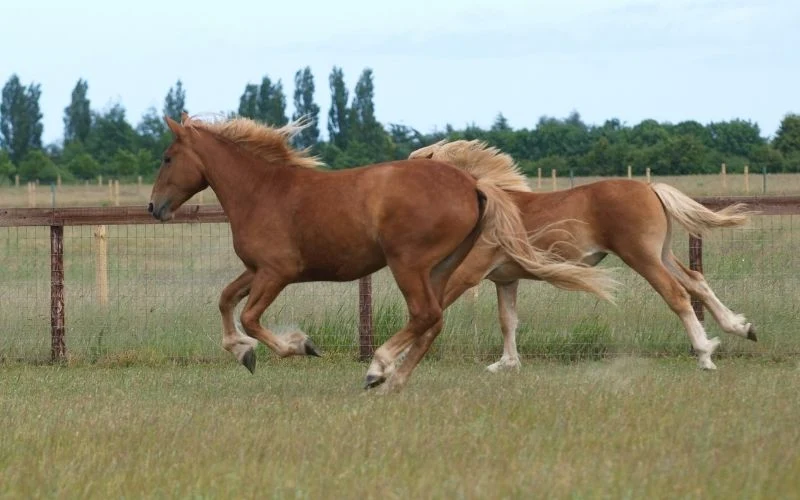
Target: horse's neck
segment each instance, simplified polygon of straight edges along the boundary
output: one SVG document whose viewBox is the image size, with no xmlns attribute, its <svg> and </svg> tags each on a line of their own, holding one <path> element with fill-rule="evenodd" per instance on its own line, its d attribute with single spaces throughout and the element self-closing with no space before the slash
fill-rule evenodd
<svg viewBox="0 0 800 500">
<path fill-rule="evenodd" d="M 281 190 L 276 188 L 270 196 L 263 196 L 265 189 L 285 185 L 291 175 L 293 169 L 276 166 L 259 165 L 261 161 L 225 145 L 212 143 L 212 138 L 195 148 L 206 168 L 205 176 L 208 183 L 231 222 L 238 218 L 240 212 L 249 212 L 256 198 L 259 206 L 265 206 L 272 202 L 277 203 Z"/>
</svg>

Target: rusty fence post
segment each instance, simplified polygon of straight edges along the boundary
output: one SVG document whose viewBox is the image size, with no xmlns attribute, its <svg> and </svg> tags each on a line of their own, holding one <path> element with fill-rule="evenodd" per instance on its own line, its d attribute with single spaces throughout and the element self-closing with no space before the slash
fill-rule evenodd
<svg viewBox="0 0 800 500">
<path fill-rule="evenodd" d="M 50 230 L 51 254 L 51 361 L 56 362 L 66 360 L 65 329 L 64 288 L 63 226 L 59 225 L 51 225 Z"/>
<path fill-rule="evenodd" d="M 690 235 L 689 240 L 689 269 L 702 273 L 703 269 L 702 257 L 703 253 L 702 246 L 702 238 L 700 238 Z M 700 322 L 704 322 L 704 312 L 702 303 L 694 297 L 692 297 L 691 301 L 695 314 Z"/>
<path fill-rule="evenodd" d="M 363 361 L 369 360 L 373 356 L 374 352 L 373 322 L 372 307 L 372 284 L 371 275 L 367 275 L 359 280 L 359 359 Z"/>
</svg>

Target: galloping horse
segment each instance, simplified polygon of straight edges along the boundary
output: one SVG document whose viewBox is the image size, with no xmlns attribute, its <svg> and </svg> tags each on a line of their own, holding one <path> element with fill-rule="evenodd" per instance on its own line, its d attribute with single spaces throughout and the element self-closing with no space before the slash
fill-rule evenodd
<svg viewBox="0 0 800 500">
<path fill-rule="evenodd" d="M 716 369 L 711 356 L 721 342 L 717 337 L 709 340 L 690 303 L 690 295 L 700 300 L 725 332 L 757 340 L 754 327 L 741 315 L 733 313 L 716 296 L 701 273 L 686 268 L 671 251 L 670 244 L 673 219 L 697 237 L 712 228 L 741 226 L 747 221 L 747 213 L 743 204 L 732 205 L 718 212 L 710 211 L 673 187 L 659 183 L 648 184 L 631 180 L 604 180 L 562 191 L 546 193 L 533 193 L 511 157 L 480 141 L 442 141 L 415 151 L 408 158 L 415 159 L 427 158 L 448 162 L 468 172 L 479 172 L 504 165 L 517 176 L 509 176 L 503 186 L 520 209 L 525 227 L 532 236 L 530 241 L 538 248 L 550 250 L 568 261 L 595 267 L 608 253 L 614 253 L 649 282 L 682 321 L 702 369 Z M 520 366 L 516 343 L 517 314 L 516 307 L 518 279 L 544 279 L 518 267 L 498 249 L 477 244 L 451 278 L 446 287 L 444 306 L 448 306 L 464 292 L 486 278 L 496 284 L 499 314 L 505 349 L 500 360 L 487 368 L 493 372 Z"/>
<path fill-rule="evenodd" d="M 556 262 L 529 245 L 516 207 L 506 193 L 450 165 L 432 160 L 406 160 L 335 172 L 317 170 L 318 161 L 289 146 L 291 137 L 305 126 L 297 121 L 280 128 L 271 128 L 243 118 L 215 121 L 196 120 L 184 114 L 181 123 L 165 118 L 174 139 L 164 153 L 148 208 L 158 220 L 165 221 L 196 192 L 211 186 L 230 222 L 234 250 L 247 269 L 223 290 L 219 303 L 223 326 L 223 346 L 253 373 L 256 361 L 254 347 L 260 340 L 279 356 L 320 354 L 303 331 L 277 335 L 260 324 L 260 316 L 288 283 L 316 281 L 351 281 L 388 266 L 407 302 L 409 318 L 405 326 L 377 350 L 367 373 L 366 387 L 373 387 L 386 381 L 385 367 L 392 366 L 397 356 L 427 331 L 438 332 L 442 327 L 442 303 L 445 284 L 479 237 L 505 250 L 511 259 L 533 272 L 552 273 L 562 286 L 606 295 L 608 280 L 604 274 Z M 392 379 L 392 387 L 402 388 L 419 359 L 415 359 Z M 233 310 L 243 298 L 248 297 L 241 314 L 242 334 L 233 322 Z"/>
</svg>

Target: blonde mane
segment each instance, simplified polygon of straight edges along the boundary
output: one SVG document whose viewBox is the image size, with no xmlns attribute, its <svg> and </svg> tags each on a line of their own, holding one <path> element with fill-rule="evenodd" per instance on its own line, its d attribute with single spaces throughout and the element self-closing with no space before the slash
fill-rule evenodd
<svg viewBox="0 0 800 500">
<path fill-rule="evenodd" d="M 203 130 L 232 143 L 267 163 L 305 168 L 316 168 L 322 165 L 318 158 L 309 156 L 307 150 L 296 150 L 290 143 L 290 139 L 312 123 L 303 117 L 278 128 L 270 127 L 248 118 L 238 117 L 217 121 L 200 120 L 195 117 L 184 117 L 183 126 L 190 130 Z"/>
<path fill-rule="evenodd" d="M 449 163 L 467 172 L 476 179 L 486 179 L 502 190 L 528 192 L 532 191 L 526 178 L 514 160 L 508 155 L 482 141 L 475 140 L 471 141 L 461 140 L 450 142 L 442 140 L 432 145 L 421 148 L 411 153 L 408 159 L 423 158 L 428 158 Z"/>
</svg>

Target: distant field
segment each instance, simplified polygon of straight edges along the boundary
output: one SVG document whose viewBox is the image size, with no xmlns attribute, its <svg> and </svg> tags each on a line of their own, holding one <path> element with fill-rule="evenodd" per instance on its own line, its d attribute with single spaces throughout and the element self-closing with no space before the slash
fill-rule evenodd
<svg viewBox="0 0 800 500">
<path fill-rule="evenodd" d="M 733 196 L 756 195 L 765 195 L 762 174 L 750 174 L 749 179 L 749 191 L 745 191 L 745 179 L 743 174 L 728 174 L 724 185 L 721 175 L 700 175 L 651 177 L 652 179 L 670 184 L 693 196 L 706 196 L 729 195 Z M 56 206 L 113 206 L 115 202 L 113 196 L 107 185 L 99 186 L 94 182 L 89 184 L 65 185 L 56 190 Z M 766 195 L 800 195 L 800 174 L 767 174 Z M 152 185 L 120 184 L 119 205 L 141 205 L 147 203 Z M 27 207 L 29 203 L 27 188 L 24 184 L 19 187 L 0 186 L 0 206 L 9 207 Z M 52 207 L 53 198 L 50 185 L 41 185 L 36 188 L 35 203 L 37 207 Z M 216 203 L 216 199 L 212 190 L 208 189 L 201 195 L 197 195 L 188 203 Z M 565 189 L 570 188 L 571 182 L 568 176 L 557 177 L 557 189 Z M 577 177 L 572 180 L 573 185 L 580 185 L 602 179 L 598 177 Z M 546 175 L 542 180 L 542 191 L 552 191 L 552 178 Z M 531 186 L 538 191 L 538 179 L 531 178 Z M 635 178 L 644 181 L 644 176 Z"/>
</svg>

